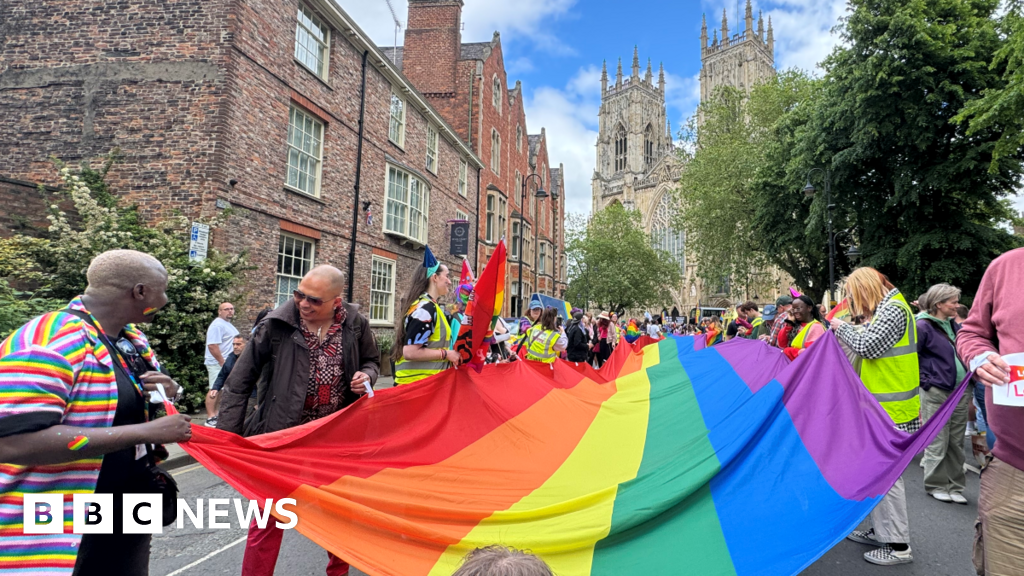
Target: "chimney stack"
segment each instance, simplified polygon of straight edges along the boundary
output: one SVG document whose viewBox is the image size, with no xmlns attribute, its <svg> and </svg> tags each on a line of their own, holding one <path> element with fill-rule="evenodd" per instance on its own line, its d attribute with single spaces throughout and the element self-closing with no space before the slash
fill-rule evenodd
<svg viewBox="0 0 1024 576">
<path fill-rule="evenodd" d="M 461 49 L 461 18 L 462 0 L 408 0 L 408 20 L 405 34 L 402 65 L 402 72 L 420 92 L 425 94 L 438 93 L 453 93 L 456 89 L 456 69 Z"/>
</svg>

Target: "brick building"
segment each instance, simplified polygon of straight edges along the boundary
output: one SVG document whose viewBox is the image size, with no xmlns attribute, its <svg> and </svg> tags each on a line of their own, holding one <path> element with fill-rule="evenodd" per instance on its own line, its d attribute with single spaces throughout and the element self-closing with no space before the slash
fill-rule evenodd
<svg viewBox="0 0 1024 576">
<path fill-rule="evenodd" d="M 521 306 L 517 297 L 520 248 L 523 252 L 523 293 L 527 298 L 534 290 L 559 297 L 567 284 L 563 266 L 554 266 L 562 257 L 551 253 L 563 254 L 564 190 L 562 171 L 558 169 L 558 200 L 551 197 L 554 172 L 548 158 L 545 131 L 532 135 L 528 133 L 520 81 L 509 89 L 499 32 L 489 42 L 461 43 L 461 18 L 462 0 L 410 0 L 404 46 L 381 49 L 433 105 L 486 164 L 480 175 L 477 226 L 477 262 L 485 262 L 501 238 L 506 237 L 509 250 L 509 272 L 505 313 L 518 316 Z M 524 184 L 528 185 L 522 247 L 520 241 L 519 220 Z M 535 194 L 538 187 L 549 193 L 547 199 L 537 199 Z M 542 250 L 546 259 L 541 272 Z"/>
<path fill-rule="evenodd" d="M 70 163 L 95 158 L 119 145 L 126 158 L 111 171 L 108 181 L 154 220 L 177 210 L 192 217 L 208 217 L 227 207 L 234 209 L 226 225 L 213 232 L 213 245 L 230 252 L 246 250 L 255 267 L 246 279 L 249 320 L 265 305 L 284 301 L 309 267 L 327 262 L 346 272 L 349 299 L 360 305 L 375 327 L 392 326 L 400 300 L 428 242 L 439 258 L 457 271 L 462 257 L 448 254 L 450 219 L 477 221 L 482 162 L 461 136 L 333 0 L 122 0 L 114 6 L 102 0 L 13 0 L 5 4 L 6 36 L 0 50 L 0 179 L 55 184 L 57 174 L 47 158 L 54 155 Z M 0 195 L 15 195 L 20 186 L 4 186 Z"/>
</svg>

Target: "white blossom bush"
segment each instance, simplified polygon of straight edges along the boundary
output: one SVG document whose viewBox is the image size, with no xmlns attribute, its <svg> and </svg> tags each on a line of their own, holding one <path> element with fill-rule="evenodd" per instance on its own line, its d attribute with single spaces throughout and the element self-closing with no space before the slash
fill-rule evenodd
<svg viewBox="0 0 1024 576">
<path fill-rule="evenodd" d="M 111 249 L 131 249 L 149 253 L 162 262 L 168 272 L 168 305 L 157 314 L 153 323 L 142 327 L 164 367 L 187 391 L 181 406 L 188 411 L 202 404 L 209 379 L 204 365 L 205 333 L 221 302 L 230 301 L 240 308 L 244 306 L 244 296 L 238 288 L 242 272 L 247 269 L 245 254 L 225 255 L 210 246 L 206 261 L 192 263 L 188 257 L 191 220 L 179 214 L 151 225 L 143 221 L 136 206 L 125 206 L 107 187 L 105 176 L 119 157 L 117 149 L 107 157 L 100 171 L 83 164 L 77 171 L 55 160 L 63 186 L 61 193 L 73 202 L 77 218 L 67 215 L 55 202 L 50 206 L 49 229 L 38 238 L 21 235 L 0 241 L 0 306 L 8 299 L 33 303 L 12 308 L 16 317 L 21 310 L 26 316 L 17 320 L 12 329 L 39 313 L 41 303 L 59 307 L 83 292 L 86 285 L 86 269 L 95 255 Z M 228 217 L 223 213 L 214 219 L 199 220 L 214 229 Z M 35 288 L 21 291 L 10 290 L 6 281 Z"/>
</svg>

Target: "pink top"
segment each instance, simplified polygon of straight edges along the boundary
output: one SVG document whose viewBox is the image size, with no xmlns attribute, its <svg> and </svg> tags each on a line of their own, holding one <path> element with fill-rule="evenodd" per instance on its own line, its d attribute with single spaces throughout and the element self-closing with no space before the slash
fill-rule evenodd
<svg viewBox="0 0 1024 576">
<path fill-rule="evenodd" d="M 997 352 L 1001 355 L 1024 352 L 1024 299 L 1021 295 L 1021 288 L 1024 284 L 1024 248 L 1018 248 L 1004 254 L 991 262 L 982 279 L 968 317 L 957 336 L 957 350 L 962 360 L 973 370 L 984 361 L 980 358 L 987 352 Z M 986 386 L 986 399 L 988 422 L 997 439 L 993 452 L 995 456 L 1018 469 L 1024 471 L 1024 407 L 996 406 L 992 400 L 992 390 Z"/>
</svg>

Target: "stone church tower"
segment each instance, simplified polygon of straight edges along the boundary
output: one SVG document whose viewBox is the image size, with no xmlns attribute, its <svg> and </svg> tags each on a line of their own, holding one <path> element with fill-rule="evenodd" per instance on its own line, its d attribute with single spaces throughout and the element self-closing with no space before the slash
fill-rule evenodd
<svg viewBox="0 0 1024 576">
<path fill-rule="evenodd" d="M 650 60 L 641 76 L 639 54 L 635 47 L 630 77 L 624 78 L 620 58 L 613 83 L 609 82 L 606 62 L 602 70 L 602 102 L 599 113 L 599 136 L 597 144 L 597 165 L 592 179 L 593 211 L 598 211 L 615 201 L 641 212 L 644 228 L 652 235 L 655 245 L 675 255 L 683 267 L 684 258 L 682 235 L 671 230 L 672 198 L 670 191 L 679 177 L 679 164 L 673 148 L 670 124 L 667 120 L 665 101 L 665 73 L 661 65 L 656 84 Z"/>
<path fill-rule="evenodd" d="M 599 113 L 599 134 L 596 149 L 596 166 L 592 179 L 592 210 L 596 212 L 615 202 L 640 212 L 645 230 L 650 234 L 655 247 L 668 251 L 678 260 L 685 280 L 673 296 L 674 302 L 684 313 L 697 306 L 728 306 L 731 300 L 755 299 L 760 304 L 772 302 L 788 281 L 776 270 L 767 270 L 757 274 L 767 280 L 763 289 L 706 287 L 695 277 L 695 266 L 687 261 L 683 234 L 672 229 L 672 216 L 678 211 L 672 191 L 677 186 L 683 166 L 674 150 L 670 124 L 666 117 L 664 69 L 660 67 L 656 83 L 649 60 L 645 73 L 641 75 L 639 55 L 635 48 L 630 77 L 624 77 L 620 58 L 613 83 L 609 81 L 606 62 L 602 69 L 601 84 L 602 101 Z M 748 93 L 756 84 L 774 76 L 774 38 L 770 18 L 766 29 L 760 12 L 755 26 L 751 1 L 747 0 L 744 31 L 730 36 L 727 19 L 724 13 L 721 30 L 714 30 L 710 42 L 706 21 L 702 24 L 700 87 L 701 102 L 708 100 L 719 86 L 731 86 Z"/>
<path fill-rule="evenodd" d="M 702 17 L 701 44 L 700 99 L 702 103 L 708 100 L 717 88 L 724 86 L 730 86 L 749 94 L 753 86 L 775 75 L 774 62 L 774 38 L 770 16 L 766 35 L 762 14 L 758 14 L 756 31 L 755 32 L 751 1 L 746 0 L 744 32 L 735 34 L 730 37 L 726 13 L 723 11 L 720 41 L 718 35 L 718 30 L 714 30 L 710 45 L 706 20 Z"/>
</svg>

